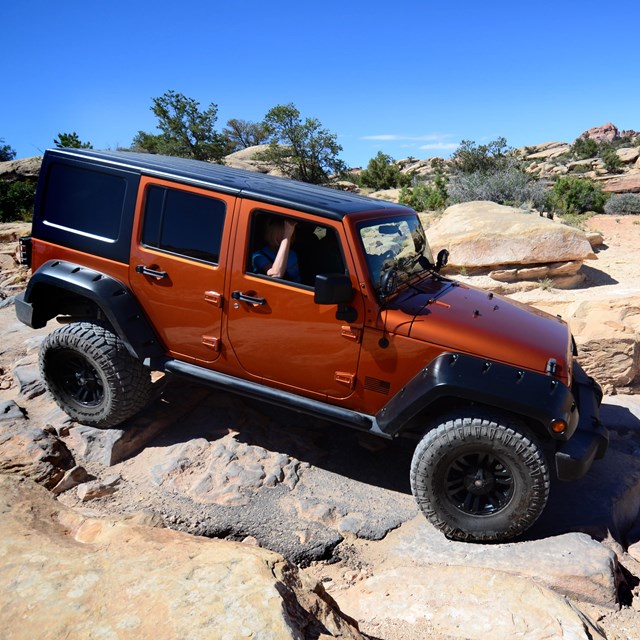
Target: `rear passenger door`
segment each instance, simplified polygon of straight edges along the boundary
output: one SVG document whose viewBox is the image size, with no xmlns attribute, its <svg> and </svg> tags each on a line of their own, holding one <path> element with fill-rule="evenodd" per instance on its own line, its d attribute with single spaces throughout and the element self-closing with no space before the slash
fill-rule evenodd
<svg viewBox="0 0 640 640">
<path fill-rule="evenodd" d="M 130 267 L 130 284 L 170 355 L 198 364 L 211 363 L 219 357 L 221 345 L 222 297 L 224 282 L 224 266 L 228 242 L 226 221 L 231 219 L 235 197 L 188 186 L 150 178 L 142 178 L 137 209 L 136 230 L 132 244 Z"/>
</svg>

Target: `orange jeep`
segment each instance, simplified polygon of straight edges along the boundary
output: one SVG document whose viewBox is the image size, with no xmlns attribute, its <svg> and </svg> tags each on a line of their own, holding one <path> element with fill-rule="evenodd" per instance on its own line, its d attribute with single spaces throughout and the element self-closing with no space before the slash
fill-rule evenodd
<svg viewBox="0 0 640 640">
<path fill-rule="evenodd" d="M 446 261 L 446 250 L 434 260 L 417 214 L 409 208 L 344 192 L 202 162 L 137 153 L 60 149 L 46 151 L 39 179 L 31 237 L 22 240 L 23 261 L 34 270 L 26 291 L 15 301 L 19 320 L 37 329 L 56 317 L 63 324 L 43 341 L 40 356 L 41 373 L 58 404 L 76 421 L 98 427 L 115 426 L 142 409 L 150 398 L 150 371 L 158 370 L 346 425 L 388 439 L 407 435 L 419 440 L 409 472 L 413 494 L 428 519 L 449 537 L 461 540 L 505 540 L 523 533 L 546 507 L 552 469 L 562 481 L 580 478 L 606 450 L 608 435 L 599 420 L 600 388 L 575 362 L 576 348 L 564 321 L 446 278 L 438 273 Z M 285 271 L 275 278 L 265 269 L 277 260 L 264 233 L 274 220 L 289 231 Z"/>
</svg>

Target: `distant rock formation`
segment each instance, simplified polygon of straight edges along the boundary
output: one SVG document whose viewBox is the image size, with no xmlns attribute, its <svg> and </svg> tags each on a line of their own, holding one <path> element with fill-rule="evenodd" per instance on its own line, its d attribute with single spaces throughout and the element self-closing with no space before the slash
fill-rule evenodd
<svg viewBox="0 0 640 640">
<path fill-rule="evenodd" d="M 597 142 L 612 142 L 615 140 L 626 137 L 634 139 L 640 136 L 640 133 L 633 130 L 625 130 L 620 132 L 616 126 L 609 122 L 603 125 L 589 129 L 583 133 L 578 137 L 592 139 Z"/>
</svg>

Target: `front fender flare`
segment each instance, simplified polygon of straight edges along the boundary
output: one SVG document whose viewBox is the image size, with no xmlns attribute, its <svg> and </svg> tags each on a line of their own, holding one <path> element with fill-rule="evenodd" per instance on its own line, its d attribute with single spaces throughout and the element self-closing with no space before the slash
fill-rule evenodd
<svg viewBox="0 0 640 640">
<path fill-rule="evenodd" d="M 464 354 L 454 353 L 445 353 L 438 356 L 423 369 L 378 412 L 376 419 L 381 430 L 391 435 L 397 434 L 418 415 L 428 415 L 429 406 L 444 398 L 452 398 L 498 408 L 528 418 L 541 425 L 541 436 L 565 440 L 571 437 L 578 424 L 578 412 L 571 390 L 559 380 L 551 376 Z M 551 421 L 557 418 L 565 419 L 569 426 L 561 437 L 550 431 Z"/>
</svg>

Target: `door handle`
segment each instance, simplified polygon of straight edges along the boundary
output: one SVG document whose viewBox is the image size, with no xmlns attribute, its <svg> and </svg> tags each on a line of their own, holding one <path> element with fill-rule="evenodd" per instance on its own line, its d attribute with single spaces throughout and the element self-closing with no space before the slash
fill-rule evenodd
<svg viewBox="0 0 640 640">
<path fill-rule="evenodd" d="M 267 301 L 265 298 L 247 295 L 237 290 L 232 292 L 231 297 L 235 300 L 239 300 L 254 305 L 265 305 Z"/>
<path fill-rule="evenodd" d="M 168 277 L 168 273 L 165 271 L 156 270 L 148 268 L 144 265 L 137 265 L 134 270 L 138 273 L 158 279 L 163 279 Z"/>
</svg>

